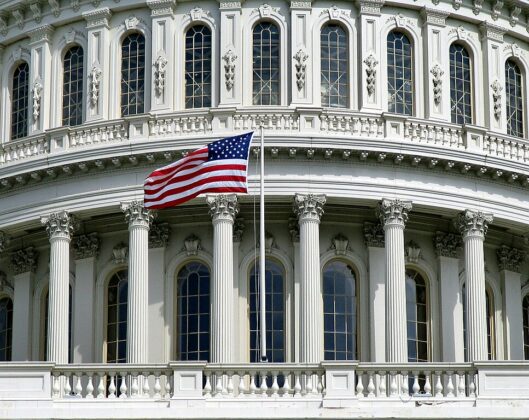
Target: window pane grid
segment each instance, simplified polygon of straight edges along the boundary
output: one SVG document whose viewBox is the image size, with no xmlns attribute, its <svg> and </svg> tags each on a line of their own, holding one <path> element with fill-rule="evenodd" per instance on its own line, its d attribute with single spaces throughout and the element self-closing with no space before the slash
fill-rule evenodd
<svg viewBox="0 0 529 420">
<path fill-rule="evenodd" d="M 145 70 L 145 37 L 137 32 L 128 36 L 123 40 L 122 47 L 121 84 L 121 112 L 122 116 L 134 115 L 144 112 Z"/>
<path fill-rule="evenodd" d="M 423 277 L 416 270 L 406 269 L 406 293 L 407 327 L 408 362 L 425 362 L 429 361 L 429 332 L 428 309 L 428 293 L 426 283 Z"/>
<path fill-rule="evenodd" d="M 108 284 L 107 297 L 107 335 L 106 340 L 107 348 L 106 363 L 126 363 L 127 318 L 128 288 L 128 270 L 124 269 L 113 275 Z"/>
<path fill-rule="evenodd" d="M 12 335 L 13 313 L 13 303 L 11 299 L 7 297 L 0 299 L 0 361 L 11 361 L 12 357 Z"/>
<path fill-rule="evenodd" d="M 451 122 L 459 124 L 468 124 L 472 122 L 471 86 L 471 76 L 470 57 L 467 51 L 463 46 L 456 44 L 452 44 L 449 51 L 450 59 L 450 79 L 451 101 Z"/>
<path fill-rule="evenodd" d="M 523 137 L 523 104 L 522 75 L 519 67 L 513 60 L 508 60 L 505 65 L 506 97 L 507 133 L 512 136 Z"/>
<path fill-rule="evenodd" d="M 408 115 L 412 115 L 413 111 L 413 90 L 412 67 L 412 46 L 407 36 L 402 33 L 393 31 L 388 34 L 387 41 L 387 72 L 388 94 L 388 111 L 399 114 Z"/>
<path fill-rule="evenodd" d="M 185 104 L 186 108 L 198 108 L 211 106 L 211 75 L 212 43 L 211 32 L 206 26 L 201 25 L 191 27 L 186 34 L 185 67 Z"/>
<path fill-rule="evenodd" d="M 280 48 L 279 31 L 276 25 L 269 22 L 263 22 L 256 25 L 253 31 L 253 86 L 252 88 L 254 105 L 279 105 L 280 101 Z"/>
<path fill-rule="evenodd" d="M 29 65 L 26 63 L 21 63 L 15 70 L 13 76 L 11 111 L 11 138 L 12 140 L 27 136 L 28 134 L 28 112 L 29 90 Z"/>
<path fill-rule="evenodd" d="M 69 49 L 65 55 L 63 65 L 63 125 L 68 126 L 73 126 L 82 124 L 83 85 L 83 50 L 80 46 L 76 46 Z"/>
<path fill-rule="evenodd" d="M 321 98 L 322 106 L 333 107 L 347 107 L 349 86 L 348 81 L 348 42 L 346 33 L 339 25 L 329 24 L 322 28 L 320 37 L 321 43 Z"/>
</svg>

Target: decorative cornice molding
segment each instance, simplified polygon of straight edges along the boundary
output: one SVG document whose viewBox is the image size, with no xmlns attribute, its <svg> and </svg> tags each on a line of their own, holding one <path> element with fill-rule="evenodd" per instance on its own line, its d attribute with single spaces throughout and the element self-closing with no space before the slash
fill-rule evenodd
<svg viewBox="0 0 529 420">
<path fill-rule="evenodd" d="M 149 231 L 149 243 L 148 248 L 162 248 L 166 247 L 169 241 L 171 231 L 168 223 L 153 223 Z"/>
<path fill-rule="evenodd" d="M 297 215 L 300 222 L 310 220 L 319 222 L 324 212 L 323 207 L 326 202 L 326 195 L 306 194 L 302 194 L 296 193 L 294 197 L 293 210 L 296 215 Z"/>
<path fill-rule="evenodd" d="M 98 234 L 95 232 L 91 232 L 93 233 L 79 235 L 74 237 L 72 241 L 72 246 L 74 254 L 74 257 L 76 260 L 94 257 L 97 257 L 99 252 L 99 246 L 100 244 Z"/>
<path fill-rule="evenodd" d="M 385 248 L 385 236 L 383 226 L 378 221 L 377 223 L 365 222 L 364 225 L 364 242 L 367 247 L 374 247 Z"/>
<path fill-rule="evenodd" d="M 45 226 L 48 236 L 50 240 L 57 238 L 61 238 L 70 240 L 72 236 L 75 231 L 79 226 L 79 221 L 71 214 L 66 211 L 62 211 L 54 213 L 47 216 L 41 216 L 41 223 Z"/>
<path fill-rule="evenodd" d="M 450 16 L 450 12 L 445 11 L 426 7 L 423 7 L 420 12 L 422 17 L 425 24 L 431 24 L 442 27 L 446 26 L 446 19 Z"/>
<path fill-rule="evenodd" d="M 235 218 L 233 229 L 233 242 L 241 242 L 244 233 L 245 227 L 245 221 L 243 217 L 239 216 Z"/>
<path fill-rule="evenodd" d="M 130 202 L 123 202 L 120 207 L 122 211 L 125 215 L 125 218 L 129 225 L 129 227 L 135 226 L 150 227 L 156 215 L 155 211 L 145 208 L 142 201 L 135 200 Z"/>
<path fill-rule="evenodd" d="M 492 24 L 488 22 L 483 22 L 479 27 L 481 33 L 482 39 L 488 39 L 500 42 L 503 42 L 503 36 L 507 31 L 501 27 L 497 25 Z"/>
<path fill-rule="evenodd" d="M 312 4 L 311 0 L 306 1 L 300 0 L 291 0 L 290 3 L 290 8 L 293 9 L 300 9 L 309 10 L 312 8 Z"/>
<path fill-rule="evenodd" d="M 103 26 L 108 28 L 109 24 L 109 20 L 112 15 L 112 13 L 108 7 L 103 8 L 81 13 L 83 17 L 87 22 L 87 28 L 92 28 L 96 27 Z"/>
<path fill-rule="evenodd" d="M 234 1 L 228 0 L 226 1 L 223 0 L 219 1 L 219 8 L 222 10 L 240 10 L 242 6 L 241 7 L 242 3 L 241 1 Z"/>
<path fill-rule="evenodd" d="M 173 0 L 147 0 L 146 4 L 151 10 L 151 16 L 173 16 L 176 6 L 176 2 Z"/>
<path fill-rule="evenodd" d="M 209 195 L 206 197 L 206 201 L 209 207 L 209 212 L 212 218 L 213 222 L 224 220 L 233 222 L 235 218 L 239 211 L 239 205 L 237 197 L 235 194 L 219 194 L 217 195 Z"/>
<path fill-rule="evenodd" d="M 526 252 L 520 249 L 507 246 L 508 245 L 502 245 L 497 251 L 498 266 L 500 270 L 506 270 L 515 272 L 520 274 L 520 266 L 526 258 L 527 254 Z"/>
<path fill-rule="evenodd" d="M 437 256 L 440 256 L 454 258 L 458 258 L 458 252 L 462 244 L 462 240 L 460 234 L 448 233 L 437 231 L 434 237 L 434 245 Z"/>
<path fill-rule="evenodd" d="M 11 253 L 10 259 L 11 261 L 11 266 L 15 275 L 22 274 L 28 272 L 35 273 L 37 268 L 38 257 L 38 253 L 34 247 L 32 246 L 26 248 L 17 250 Z"/>
<path fill-rule="evenodd" d="M 484 238 L 487 232 L 489 223 L 492 223 L 493 219 L 492 214 L 488 214 L 478 211 L 468 209 L 460 213 L 459 213 L 455 221 L 455 226 L 459 229 L 464 240 L 470 237 L 476 237 Z"/>
<path fill-rule="evenodd" d="M 384 228 L 389 225 L 398 225 L 404 227 L 408 219 L 408 214 L 412 208 L 412 202 L 407 200 L 395 199 L 382 199 L 377 208 L 377 216 L 379 217 L 381 224 Z"/>
<path fill-rule="evenodd" d="M 380 15 L 382 6 L 383 7 L 386 0 L 357 0 L 357 4 L 360 14 L 369 15 Z"/>
</svg>

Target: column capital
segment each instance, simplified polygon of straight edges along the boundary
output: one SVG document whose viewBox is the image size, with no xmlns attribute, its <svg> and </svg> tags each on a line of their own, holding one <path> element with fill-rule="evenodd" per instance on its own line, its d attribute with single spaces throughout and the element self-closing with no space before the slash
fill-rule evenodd
<svg viewBox="0 0 529 420">
<path fill-rule="evenodd" d="M 10 240 L 9 234 L 8 236 L 6 232 L 0 231 L 0 254 L 4 251 L 9 244 Z"/>
<path fill-rule="evenodd" d="M 482 39 L 493 40 L 503 44 L 503 37 L 506 32 L 501 26 L 495 25 L 488 22 L 484 22 L 479 25 L 479 28 L 481 33 Z"/>
<path fill-rule="evenodd" d="M 380 222 L 375 223 L 366 222 L 364 224 L 364 239 L 366 247 L 372 247 L 385 248 L 385 237 L 383 228 Z"/>
<path fill-rule="evenodd" d="M 28 272 L 35 273 L 37 268 L 38 253 L 33 246 L 31 246 L 26 248 L 17 250 L 11 253 L 11 266 L 15 275 L 22 274 Z"/>
<path fill-rule="evenodd" d="M 209 195 L 205 198 L 209 207 L 209 212 L 212 218 L 213 222 L 224 220 L 229 221 L 233 223 L 235 218 L 239 211 L 239 206 L 237 196 L 234 194 L 220 194 L 216 195 Z"/>
<path fill-rule="evenodd" d="M 83 259 L 97 256 L 99 252 L 99 238 L 97 232 L 92 232 L 92 233 L 80 235 L 74 237 L 72 242 L 74 254 L 74 260 Z"/>
<path fill-rule="evenodd" d="M 160 16 L 174 16 L 174 11 L 176 4 L 175 0 L 147 0 L 147 5 L 151 10 L 151 17 Z"/>
<path fill-rule="evenodd" d="M 493 218 L 492 214 L 484 213 L 480 211 L 470 210 L 468 209 L 460 213 L 459 213 L 455 222 L 464 240 L 472 236 L 484 239 L 488 229 L 488 224 L 493 222 Z"/>
<path fill-rule="evenodd" d="M 437 256 L 440 256 L 454 258 L 458 258 L 458 252 L 461 247 L 462 242 L 460 234 L 448 233 L 439 231 L 435 233 L 434 241 L 434 245 Z"/>
<path fill-rule="evenodd" d="M 170 233 L 170 227 L 168 223 L 156 223 L 151 226 L 149 233 L 149 248 L 162 248 L 166 247 L 169 241 Z"/>
<path fill-rule="evenodd" d="M 138 226 L 145 227 L 148 229 L 151 225 L 156 215 L 155 212 L 144 207 L 144 203 L 141 201 L 133 201 L 129 202 L 122 202 L 120 207 L 122 211 L 125 215 L 126 220 L 129 224 L 129 228 L 134 226 Z"/>
<path fill-rule="evenodd" d="M 398 225 L 404 227 L 408 219 L 408 214 L 412 207 L 412 202 L 407 200 L 395 199 L 382 199 L 377 208 L 377 214 L 384 229 L 390 225 Z"/>
<path fill-rule="evenodd" d="M 312 8 L 312 4 L 311 0 L 291 0 L 290 3 L 290 9 L 311 10 Z"/>
<path fill-rule="evenodd" d="M 314 221 L 319 222 L 324 212 L 323 207 L 326 202 L 326 196 L 322 194 L 302 194 L 296 193 L 294 197 L 293 211 L 297 216 L 299 222 L 310 220 Z"/>
<path fill-rule="evenodd" d="M 520 249 L 507 246 L 508 245 L 503 245 L 495 251 L 497 252 L 498 265 L 500 270 L 505 270 L 520 273 L 520 266 L 527 256 L 526 252 Z"/>
<path fill-rule="evenodd" d="M 41 222 L 45 227 L 50 240 L 56 238 L 62 238 L 70 240 L 75 230 L 78 228 L 79 224 L 78 220 L 71 214 L 66 211 L 58 211 L 60 212 L 51 213 L 50 215 L 41 217 Z"/>
<path fill-rule="evenodd" d="M 357 3 L 359 10 L 360 14 L 375 15 L 380 15 L 382 6 L 384 6 L 385 0 L 358 0 Z"/>
<path fill-rule="evenodd" d="M 102 27 L 109 27 L 109 20 L 112 15 L 112 13 L 108 7 L 104 7 L 106 8 L 102 8 L 82 13 L 82 17 L 86 20 L 87 24 L 87 28 Z"/>
<path fill-rule="evenodd" d="M 243 1 L 237 0 L 218 0 L 219 2 L 219 8 L 222 10 L 241 10 L 242 4 Z"/>
<path fill-rule="evenodd" d="M 423 19 L 425 24 L 429 24 L 438 26 L 443 27 L 446 25 L 446 19 L 450 16 L 450 12 L 443 11 L 435 8 L 423 7 L 420 13 Z"/>
<path fill-rule="evenodd" d="M 34 29 L 28 32 L 29 38 L 30 36 L 30 41 L 29 45 L 31 45 L 42 42 L 50 42 L 54 29 L 51 25 L 44 25 Z"/>
</svg>

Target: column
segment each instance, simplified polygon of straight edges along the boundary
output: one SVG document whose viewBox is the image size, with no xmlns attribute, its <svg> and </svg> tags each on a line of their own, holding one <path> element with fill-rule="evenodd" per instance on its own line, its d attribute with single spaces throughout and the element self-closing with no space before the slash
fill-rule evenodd
<svg viewBox="0 0 529 420">
<path fill-rule="evenodd" d="M 386 284 L 386 362 L 406 363 L 408 359 L 407 344 L 406 305 L 405 274 L 404 228 L 408 218 L 408 212 L 411 211 L 412 205 L 410 201 L 382 199 L 378 208 L 378 214 L 384 230 L 385 240 Z"/>
<path fill-rule="evenodd" d="M 293 302 L 294 306 L 294 314 L 300 314 L 300 273 L 301 269 L 300 260 L 300 231 L 297 217 L 290 217 L 288 226 L 294 250 L 294 298 Z M 294 360 L 295 364 L 300 362 L 300 316 L 294 316 Z"/>
<path fill-rule="evenodd" d="M 75 313 L 73 317 L 74 324 L 72 333 L 74 346 L 73 349 L 73 363 L 91 363 L 95 362 L 94 345 L 94 314 L 95 308 L 94 304 L 96 275 L 96 260 L 99 250 L 99 238 L 97 233 L 93 232 L 94 233 L 84 234 L 74 237 L 72 241 L 72 246 L 74 254 L 75 276 L 76 281 L 73 292 L 73 300 L 75 303 Z"/>
<path fill-rule="evenodd" d="M 298 218 L 300 241 L 300 310 L 299 314 L 300 320 L 300 363 L 319 363 L 323 358 L 323 312 L 321 280 L 319 225 L 326 199 L 325 195 L 301 194 L 295 194 L 293 209 Z"/>
<path fill-rule="evenodd" d="M 220 0 L 220 57 L 221 61 L 220 70 L 220 97 L 219 106 L 233 106 L 242 104 L 242 67 L 243 63 L 242 50 L 242 40 L 241 1 Z"/>
<path fill-rule="evenodd" d="M 520 266 L 526 256 L 525 252 L 519 249 L 502 245 L 497 251 L 498 264 L 500 271 L 500 275 L 502 288 L 503 308 L 503 319 L 505 350 L 505 360 L 524 360 L 523 314 L 522 307 L 521 283 Z"/>
<path fill-rule="evenodd" d="M 14 251 L 10 256 L 10 261 L 14 276 L 13 311 L 13 316 L 12 361 L 25 361 L 32 360 L 31 353 L 32 338 L 33 290 L 33 286 L 35 279 L 35 274 L 37 267 L 38 253 L 33 246 Z"/>
<path fill-rule="evenodd" d="M 436 232 L 434 239 L 434 245 L 436 252 L 439 277 L 440 295 L 441 323 L 441 362 L 453 362 L 460 363 L 464 362 L 463 313 L 461 299 L 461 290 L 459 278 L 459 261 L 458 252 L 461 246 L 461 237 L 457 234 L 441 232 Z"/>
<path fill-rule="evenodd" d="M 487 327 L 484 256 L 483 245 L 488 226 L 493 220 L 492 214 L 488 214 L 468 209 L 459 214 L 456 222 L 461 232 L 463 239 L 465 256 L 466 288 L 467 336 L 468 362 L 488 360 L 487 346 Z"/>
<path fill-rule="evenodd" d="M 148 243 L 149 229 L 155 216 L 153 212 L 144 207 L 143 202 L 136 201 L 121 204 L 121 209 L 124 213 L 129 226 L 129 268 L 128 291 L 127 324 L 127 363 L 148 363 L 148 341 L 149 335 L 148 324 Z"/>
<path fill-rule="evenodd" d="M 365 243 L 368 249 L 369 292 L 369 314 L 370 342 L 370 362 L 386 362 L 385 346 L 386 348 L 385 313 L 385 244 L 383 227 L 378 223 L 364 223 L 364 235 Z"/>
<path fill-rule="evenodd" d="M 78 224 L 74 216 L 65 211 L 60 211 L 41 218 L 41 223 L 45 226 L 50 242 L 50 266 L 48 312 L 48 323 L 47 356 L 48 361 L 53 361 L 59 364 L 68 364 L 69 308 L 70 242 L 72 235 Z"/>
<path fill-rule="evenodd" d="M 313 91 L 312 68 L 314 58 L 312 52 L 311 9 L 312 11 L 311 0 L 300 1 L 296 0 L 290 0 L 291 28 L 290 32 L 292 49 L 293 63 L 291 67 L 291 96 L 293 105 L 312 104 Z M 320 83 L 319 77 L 317 82 Z"/>
<path fill-rule="evenodd" d="M 233 194 L 208 195 L 206 198 L 213 225 L 213 260 L 211 296 L 211 328 L 210 332 L 211 346 L 210 356 L 213 363 L 229 363 L 233 361 L 234 346 L 233 337 L 234 325 L 233 308 L 234 304 L 233 299 L 233 230 L 234 220 L 239 211 L 237 196 Z"/>
</svg>

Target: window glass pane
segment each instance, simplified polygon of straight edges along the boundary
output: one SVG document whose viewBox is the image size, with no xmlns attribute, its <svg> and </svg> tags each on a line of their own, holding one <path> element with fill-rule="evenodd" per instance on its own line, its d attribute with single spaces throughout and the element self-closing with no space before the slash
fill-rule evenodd
<svg viewBox="0 0 529 420">
<path fill-rule="evenodd" d="M 333 107 L 348 107 L 348 68 L 349 64 L 348 57 L 348 41 L 346 33 L 341 26 L 334 24 L 327 24 L 322 28 L 320 37 L 321 43 L 321 98 L 322 106 Z"/>
<path fill-rule="evenodd" d="M 212 42 L 211 31 L 204 24 L 191 27 L 186 33 L 185 50 L 185 90 L 186 94 L 185 99 L 185 104 L 186 108 L 198 108 L 211 106 L 211 74 Z"/>
<path fill-rule="evenodd" d="M 11 299 L 7 297 L 0 299 L 0 361 L 11 361 L 12 349 L 12 335 L 13 313 L 13 304 Z"/>
<path fill-rule="evenodd" d="M 452 44 L 449 51 L 450 61 L 450 80 L 451 102 L 451 119 L 453 123 L 462 124 L 469 124 L 472 122 L 471 85 L 470 57 L 467 51 L 462 45 L 456 44 Z"/>
<path fill-rule="evenodd" d="M 145 77 L 145 39 L 143 35 L 139 33 L 134 33 L 129 35 L 123 40 L 121 52 L 122 53 L 121 60 L 121 115 L 124 116 L 139 114 L 144 112 L 144 97 L 145 89 L 144 85 Z"/>
<path fill-rule="evenodd" d="M 64 57 L 63 66 L 63 125 L 75 126 L 82 123 L 83 95 L 83 49 L 79 46 L 74 46 L 67 51 Z"/>
<path fill-rule="evenodd" d="M 426 283 L 421 274 L 414 270 L 410 269 L 406 269 L 406 300 L 407 322 L 408 354 L 408 362 L 425 362 L 429 361 L 429 331 L 427 287 Z"/>
<path fill-rule="evenodd" d="M 18 65 L 13 74 L 11 101 L 11 138 L 12 140 L 23 137 L 28 136 L 28 111 L 29 89 L 29 65 L 26 63 L 22 63 Z"/>
<path fill-rule="evenodd" d="M 524 112 L 523 105 L 523 95 L 522 76 L 519 66 L 512 60 L 507 60 L 505 66 L 506 100 L 507 134 L 519 137 L 524 137 L 523 116 Z"/>
<path fill-rule="evenodd" d="M 253 105 L 279 105 L 280 101 L 279 85 L 280 75 L 280 58 L 279 60 L 280 49 L 279 28 L 271 22 L 261 22 L 256 25 L 253 31 Z"/>
<path fill-rule="evenodd" d="M 395 113 L 407 115 L 412 115 L 413 111 L 413 96 L 412 63 L 413 57 L 412 46 L 407 36 L 402 33 L 395 31 L 388 33 L 387 42 L 387 54 L 388 64 L 387 69 L 388 91 L 388 111 Z"/>
<path fill-rule="evenodd" d="M 114 274 L 109 281 L 107 289 L 107 331 L 106 342 L 107 346 L 106 363 L 126 363 L 127 319 L 128 287 L 128 270 L 124 269 Z"/>
</svg>

